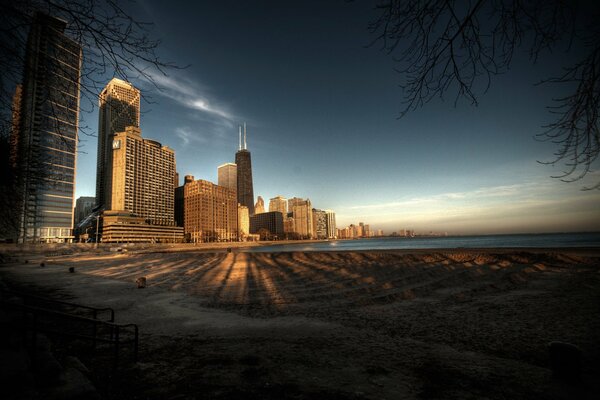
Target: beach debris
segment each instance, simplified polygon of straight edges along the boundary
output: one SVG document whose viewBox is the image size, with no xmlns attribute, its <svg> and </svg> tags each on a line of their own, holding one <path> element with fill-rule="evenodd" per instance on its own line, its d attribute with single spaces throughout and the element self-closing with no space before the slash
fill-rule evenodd
<svg viewBox="0 0 600 400">
<path fill-rule="evenodd" d="M 582 357 L 580 348 L 574 344 L 558 341 L 554 341 L 548 344 L 550 359 L 550 364 L 554 377 L 570 382 L 579 381 L 581 370 L 581 359 Z"/>
<path fill-rule="evenodd" d="M 138 290 L 140 288 L 145 288 L 146 286 L 146 277 L 138 277 L 135 282 L 136 282 Z"/>
<path fill-rule="evenodd" d="M 75 268 L 73 267 L 69 267 L 68 271 L 70 272 L 68 273 L 73 273 L 75 272 Z"/>
</svg>

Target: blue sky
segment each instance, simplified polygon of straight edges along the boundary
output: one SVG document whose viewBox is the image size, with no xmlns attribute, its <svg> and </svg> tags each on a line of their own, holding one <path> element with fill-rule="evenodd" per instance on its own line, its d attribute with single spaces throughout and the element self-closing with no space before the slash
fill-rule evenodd
<svg viewBox="0 0 600 400">
<path fill-rule="evenodd" d="M 239 123 L 248 122 L 248 146 L 252 154 L 255 196 L 261 195 L 266 201 L 275 195 L 309 197 L 315 207 L 336 210 L 338 227 L 361 221 L 388 232 L 406 228 L 422 232 L 441 231 L 457 234 L 597 230 L 600 225 L 600 191 L 581 191 L 584 182 L 568 184 L 549 177 L 561 171 L 560 166 L 543 166 L 536 161 L 551 160 L 554 146 L 532 139 L 550 119 L 546 106 L 560 93 L 556 88 L 533 84 L 561 69 L 551 56 L 531 67 L 525 54 L 518 54 L 510 72 L 497 77 L 477 108 L 462 102 L 436 100 L 398 120 L 402 94 L 392 58 L 374 47 L 366 47 L 371 38 L 366 27 L 373 16 L 370 2 L 202 2 L 194 7 L 183 1 L 144 1 L 137 4 L 138 18 L 154 22 L 153 35 L 162 40 L 159 55 L 189 68 L 168 71 L 168 76 L 155 75 L 162 91 L 132 80 L 153 102 L 142 102 L 142 135 L 174 148 L 180 176 L 188 174 L 215 182 L 217 165 L 234 161 Z M 95 195 L 96 137 L 84 137 L 78 161 L 77 196 Z M 97 112 L 82 114 L 82 121 L 96 131 Z M 593 172 L 586 182 L 597 182 L 600 176 Z"/>
</svg>

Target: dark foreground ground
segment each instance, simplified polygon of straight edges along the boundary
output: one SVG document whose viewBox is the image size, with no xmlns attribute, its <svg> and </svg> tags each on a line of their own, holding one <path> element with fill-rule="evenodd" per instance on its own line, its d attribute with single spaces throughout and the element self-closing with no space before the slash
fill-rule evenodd
<svg viewBox="0 0 600 400">
<path fill-rule="evenodd" d="M 87 348 L 56 340 L 58 359 L 73 351 L 91 370 L 90 377 L 104 398 L 209 399 L 317 399 L 545 399 L 598 398 L 600 369 L 600 250 L 516 251 L 504 249 L 376 252 L 276 253 L 138 252 L 85 254 L 47 257 L 42 254 L 11 255 L 20 259 L 0 265 L 0 279 L 14 288 L 97 306 L 114 307 L 118 322 L 139 324 L 141 335 L 140 360 L 136 363 L 121 362 L 116 374 L 109 371 L 110 360 L 101 351 L 92 356 Z M 576 344 L 583 352 L 583 372 L 580 381 L 568 383 L 551 375 L 547 344 L 556 340 Z M 143 275 L 149 280 L 147 289 L 137 289 L 133 281 Z M 67 268 L 76 267 L 76 273 L 69 274 Z"/>
</svg>

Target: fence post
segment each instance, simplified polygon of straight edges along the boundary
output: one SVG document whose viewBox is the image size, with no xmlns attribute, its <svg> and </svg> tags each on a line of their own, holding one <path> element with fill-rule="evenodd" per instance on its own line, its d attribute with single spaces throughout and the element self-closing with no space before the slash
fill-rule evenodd
<svg viewBox="0 0 600 400">
<path fill-rule="evenodd" d="M 114 370 L 116 370 L 118 365 L 119 356 L 119 352 L 120 330 L 118 324 L 115 328 L 114 357 Z"/>
</svg>

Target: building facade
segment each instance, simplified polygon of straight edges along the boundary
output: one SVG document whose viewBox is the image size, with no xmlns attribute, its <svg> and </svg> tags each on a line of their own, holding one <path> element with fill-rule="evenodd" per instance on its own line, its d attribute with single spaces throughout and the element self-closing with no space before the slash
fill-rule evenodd
<svg viewBox="0 0 600 400">
<path fill-rule="evenodd" d="M 147 219 L 125 211 L 104 211 L 101 220 L 101 229 L 102 233 L 101 240 L 104 243 L 178 243 L 183 241 L 183 227 L 173 226 L 157 225 L 149 223 Z"/>
<path fill-rule="evenodd" d="M 204 180 L 195 180 L 184 185 L 184 200 L 185 218 L 184 229 L 187 240 L 194 243 L 220 241 L 232 241 L 237 240 L 238 228 L 238 208 L 236 191 L 220 186 Z"/>
<path fill-rule="evenodd" d="M 238 204 L 238 240 L 242 241 L 246 239 L 250 233 L 250 227 L 248 207 Z"/>
<path fill-rule="evenodd" d="M 89 215 L 91 214 L 95 204 L 95 197 L 82 197 L 77 198 L 74 213 L 74 228 Z"/>
<path fill-rule="evenodd" d="M 108 209 L 106 201 L 112 190 L 112 171 L 113 141 L 115 133 L 124 132 L 128 126 L 139 128 L 140 124 L 140 91 L 131 84 L 118 78 L 113 78 L 102 91 L 99 96 L 99 115 L 97 161 L 96 192 L 96 205 Z"/>
<path fill-rule="evenodd" d="M 226 163 L 218 167 L 218 185 L 237 191 L 237 165 L 233 163 Z"/>
<path fill-rule="evenodd" d="M 274 240 L 280 239 L 284 237 L 283 216 L 280 212 L 263 212 L 265 213 L 260 213 L 250 216 L 250 233 L 255 234 L 261 234 L 261 239 Z"/>
<path fill-rule="evenodd" d="M 270 212 L 277 211 L 282 213 L 284 217 L 286 216 L 288 211 L 287 206 L 287 199 L 281 196 L 277 196 L 275 197 L 270 199 L 269 204 L 269 210 Z"/>
<path fill-rule="evenodd" d="M 312 208 L 313 224 L 313 238 L 322 240 L 328 238 L 327 233 L 327 215 L 325 211 Z"/>
<path fill-rule="evenodd" d="M 21 93 L 17 90 L 14 100 L 20 104 L 13 108 L 13 119 L 19 126 L 13 138 L 14 145 L 12 162 L 18 177 L 19 197 L 17 230 L 19 242 L 58 242 L 73 241 L 72 229 L 74 200 L 80 90 L 80 76 L 82 57 L 81 46 L 64 34 L 67 27 L 65 21 L 36 12 L 28 35 Z"/>
<path fill-rule="evenodd" d="M 254 213 L 256 214 L 265 213 L 265 207 L 263 198 L 260 196 L 258 196 L 257 201 L 255 205 L 255 209 Z"/>
<path fill-rule="evenodd" d="M 288 201 L 288 210 L 291 211 L 294 222 L 294 233 L 296 233 L 300 239 L 309 239 L 313 237 L 314 230 L 313 229 L 313 223 L 312 208 L 310 199 L 306 199 L 306 200 L 294 197 Z"/>
<path fill-rule="evenodd" d="M 237 199 L 238 203 L 247 207 L 250 215 L 255 214 L 254 205 L 253 181 L 252 176 L 251 153 L 247 150 L 246 139 L 246 127 L 244 123 L 244 135 L 243 148 L 242 145 L 241 127 L 240 130 L 240 144 L 239 149 L 235 156 L 235 163 L 237 166 Z"/>
<path fill-rule="evenodd" d="M 128 211 L 139 217 L 143 217 L 151 224 L 168 226 L 175 225 L 174 216 L 174 178 L 176 171 L 174 151 L 156 141 L 142 138 L 140 129 L 135 127 L 127 127 L 124 132 L 118 132 L 113 137 L 111 148 L 112 154 L 111 182 L 110 191 L 105 198 L 105 206 L 107 210 Z"/>
<path fill-rule="evenodd" d="M 329 239 L 333 239 L 337 238 L 337 234 L 336 219 L 335 214 L 334 212 L 330 210 L 326 210 L 327 232 L 327 238 Z"/>
</svg>

